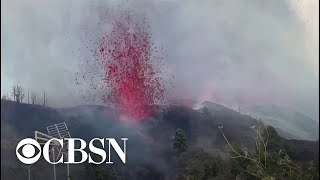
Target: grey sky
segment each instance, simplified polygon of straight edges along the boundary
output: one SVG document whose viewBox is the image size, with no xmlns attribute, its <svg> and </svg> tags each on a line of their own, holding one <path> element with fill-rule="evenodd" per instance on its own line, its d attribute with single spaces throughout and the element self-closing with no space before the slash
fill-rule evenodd
<svg viewBox="0 0 320 180">
<path fill-rule="evenodd" d="M 1 94 L 8 93 L 13 83 L 18 83 L 32 91 L 42 92 L 46 91 L 49 97 L 49 103 L 53 106 L 69 106 L 82 103 L 78 89 L 75 85 L 74 74 L 78 70 L 79 62 L 85 57 L 90 57 L 89 51 L 77 51 L 87 45 L 83 41 L 90 39 L 82 27 L 87 24 L 92 32 L 97 27 L 96 39 L 101 35 L 101 29 L 97 26 L 98 18 L 101 14 L 116 10 L 119 5 L 132 7 L 149 18 L 156 44 L 163 47 L 168 59 L 170 70 L 174 73 L 176 86 L 173 95 L 193 98 L 199 100 L 210 100 L 235 108 L 239 102 L 245 106 L 256 104 L 275 104 L 286 105 L 300 110 L 315 119 L 319 118 L 318 83 L 319 70 L 318 65 L 318 41 L 314 41 L 313 27 L 315 13 L 308 13 L 313 6 L 303 4 L 299 1 L 259 0 L 216 0 L 190 1 L 186 0 L 146 1 L 134 1 L 125 5 L 118 1 L 95 1 L 75 0 L 65 1 L 59 0 L 53 1 L 33 0 L 29 1 L 13 0 L 3 0 L 1 4 Z M 111 23 L 110 18 L 104 23 Z"/>
</svg>

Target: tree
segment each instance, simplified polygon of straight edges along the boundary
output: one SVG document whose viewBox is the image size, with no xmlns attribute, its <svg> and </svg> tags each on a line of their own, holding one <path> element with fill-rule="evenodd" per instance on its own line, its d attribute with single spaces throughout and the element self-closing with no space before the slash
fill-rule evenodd
<svg viewBox="0 0 320 180">
<path fill-rule="evenodd" d="M 94 179 L 92 178 L 92 174 L 94 176 L 96 180 L 121 180 L 123 179 L 120 173 L 114 167 L 101 163 L 103 164 L 92 164 L 86 163 L 85 166 L 90 177 L 90 179 Z M 91 158 L 95 160 L 96 161 L 100 161 L 101 159 L 98 155 L 94 154 L 90 154 Z M 89 150 L 87 149 L 84 150 L 89 153 Z"/>
<path fill-rule="evenodd" d="M 309 162 L 304 168 L 301 163 L 293 161 L 286 152 L 288 150 L 283 143 L 280 142 L 280 138 L 276 131 L 273 127 L 269 126 L 265 126 L 261 121 L 257 121 L 257 125 L 251 127 L 256 132 L 257 136 L 254 152 L 249 153 L 249 152 L 246 153 L 238 147 L 231 144 L 223 132 L 223 127 L 219 128 L 230 149 L 230 155 L 232 159 L 232 167 L 231 172 L 235 175 L 239 175 L 244 176 L 241 178 L 248 179 L 266 180 L 285 179 L 295 180 L 304 179 L 318 179 L 319 175 L 319 169 L 313 162 Z"/>
<path fill-rule="evenodd" d="M 30 98 L 29 94 L 29 90 L 28 89 L 27 98 L 27 102 L 29 105 L 30 101 L 28 100 L 30 100 L 29 96 Z"/>
<path fill-rule="evenodd" d="M 178 162 L 183 166 L 184 170 L 184 171 L 179 173 L 188 175 L 189 179 L 212 179 L 216 177 L 220 180 L 223 173 L 222 169 L 218 169 L 224 165 L 221 160 L 217 157 L 214 157 L 214 155 L 210 153 L 205 151 L 204 149 L 191 147 L 188 151 L 185 152 L 180 154 L 179 157 Z M 220 178 L 217 177 L 219 174 Z"/>
<path fill-rule="evenodd" d="M 4 94 L 1 98 L 1 99 L 6 100 L 10 100 L 10 99 L 9 95 Z"/>
<path fill-rule="evenodd" d="M 45 91 L 43 94 L 43 106 L 46 106 L 47 104 L 47 99 Z"/>
<path fill-rule="evenodd" d="M 18 88 L 18 94 L 20 95 L 19 98 L 19 103 L 22 103 L 24 99 L 25 96 L 24 91 L 21 86 Z"/>
<path fill-rule="evenodd" d="M 22 103 L 23 100 L 25 96 L 24 91 L 22 87 L 23 86 L 18 85 L 14 85 L 12 88 L 12 95 L 14 99 L 15 102 Z"/>
<path fill-rule="evenodd" d="M 13 97 L 13 100 L 16 101 L 17 93 L 17 89 L 15 84 L 12 88 L 12 92 L 11 93 Z"/>
<path fill-rule="evenodd" d="M 173 145 L 175 150 L 179 153 L 184 152 L 186 151 L 188 146 L 187 145 L 187 141 L 184 131 L 182 129 L 178 128 L 175 133 L 174 139 L 174 143 Z"/>
<path fill-rule="evenodd" d="M 31 103 L 34 104 L 36 103 L 37 96 L 36 93 L 32 92 L 31 95 Z"/>
<path fill-rule="evenodd" d="M 267 151 L 267 147 L 269 142 L 269 136 L 267 127 L 263 125 L 258 121 L 257 125 L 252 127 L 257 134 L 256 148 L 253 155 L 245 152 L 238 147 L 233 146 L 226 137 L 222 130 L 223 128 L 219 128 L 220 131 L 227 143 L 230 149 L 230 154 L 233 161 L 233 167 L 231 171 L 234 175 L 239 174 L 243 173 L 247 175 L 247 179 L 257 179 L 255 178 L 263 179 L 265 178 L 269 180 L 273 180 L 274 176 L 271 176 L 271 172 L 269 164 L 270 157 Z"/>
<path fill-rule="evenodd" d="M 216 161 L 212 161 L 211 164 L 205 166 L 205 171 L 204 169 L 205 173 L 205 177 L 209 178 L 210 177 L 216 177 L 218 173 L 218 163 Z"/>
</svg>

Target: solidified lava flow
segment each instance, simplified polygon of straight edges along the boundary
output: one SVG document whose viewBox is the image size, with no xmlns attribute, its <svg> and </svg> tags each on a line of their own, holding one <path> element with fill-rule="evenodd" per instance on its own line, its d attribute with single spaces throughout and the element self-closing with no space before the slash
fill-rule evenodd
<svg viewBox="0 0 320 180">
<path fill-rule="evenodd" d="M 134 13 L 130 11 L 126 11 L 116 17 L 112 24 L 111 30 L 106 31 L 98 43 L 98 48 L 94 50 L 95 60 L 103 70 L 103 74 L 101 80 L 102 87 L 104 91 L 102 98 L 105 103 L 112 104 L 119 106 L 125 110 L 125 113 L 136 120 L 146 119 L 152 116 L 156 111 L 156 104 L 162 102 L 165 98 L 165 94 L 166 90 L 165 85 L 165 81 L 162 76 L 162 72 L 160 66 L 162 62 L 163 58 L 155 55 L 157 51 L 152 40 L 150 27 L 146 21 L 134 15 Z"/>
</svg>

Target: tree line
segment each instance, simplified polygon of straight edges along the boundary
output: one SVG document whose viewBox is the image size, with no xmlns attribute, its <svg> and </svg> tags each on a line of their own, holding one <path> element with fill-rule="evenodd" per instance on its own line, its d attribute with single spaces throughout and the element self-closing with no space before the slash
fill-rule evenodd
<svg viewBox="0 0 320 180">
<path fill-rule="evenodd" d="M 296 150 L 291 148 L 282 140 L 273 127 L 266 125 L 261 120 L 257 120 L 256 124 L 251 129 L 255 132 L 253 138 L 255 142 L 255 146 L 251 151 L 237 143 L 229 141 L 223 130 L 224 128 L 221 124 L 218 128 L 227 145 L 223 147 L 227 150 L 229 157 L 227 161 L 218 156 L 215 156 L 207 150 L 205 151 L 201 148 L 191 146 L 184 131 L 180 128 L 176 129 L 175 135 L 173 137 L 173 147 L 176 153 L 177 159 L 182 167 L 177 172 L 176 179 L 182 180 L 189 179 L 213 179 L 234 179 L 257 180 L 319 180 L 319 162 L 313 161 L 313 160 L 304 162 L 296 160 L 293 152 Z M 213 120 L 213 116 L 207 108 L 203 108 L 202 113 L 211 120 Z"/>
<path fill-rule="evenodd" d="M 35 92 L 29 92 L 29 90 L 25 91 L 23 87 L 20 85 L 15 84 L 15 85 L 12 86 L 11 91 L 11 96 L 7 94 L 4 94 L 1 99 L 6 100 L 10 100 L 19 103 L 37 104 L 40 105 L 47 106 L 47 96 L 46 92 L 43 92 L 43 94 L 38 94 Z"/>
</svg>

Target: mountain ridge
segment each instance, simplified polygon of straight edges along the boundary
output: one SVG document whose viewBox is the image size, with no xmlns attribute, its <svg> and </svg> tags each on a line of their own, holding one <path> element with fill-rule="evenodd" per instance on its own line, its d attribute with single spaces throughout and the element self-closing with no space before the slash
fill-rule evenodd
<svg viewBox="0 0 320 180">
<path fill-rule="evenodd" d="M 243 111 L 247 114 L 260 118 L 263 122 L 276 128 L 282 131 L 282 134 L 287 134 L 287 139 L 314 140 L 319 140 L 319 122 L 316 121 L 302 113 L 296 111 L 292 109 L 280 106 L 274 105 L 265 105 L 263 106 L 255 106 L 247 108 Z"/>
<path fill-rule="evenodd" d="M 175 168 L 180 166 L 174 160 L 174 153 L 171 144 L 173 135 L 178 127 L 184 130 L 189 141 L 191 147 L 202 149 L 207 152 L 226 160 L 228 159 L 228 154 L 224 148 L 226 144 L 225 140 L 218 129 L 218 126 L 223 125 L 225 134 L 230 142 L 235 143 L 240 143 L 241 146 L 250 148 L 254 147 L 254 133 L 250 127 L 257 121 L 255 119 L 237 112 L 221 105 L 216 104 L 209 107 L 213 112 L 213 116 L 211 117 L 199 111 L 183 105 L 172 105 L 157 114 L 148 120 L 142 121 L 137 124 L 129 124 L 119 120 L 119 116 L 107 107 L 98 105 L 88 106 L 77 106 L 73 108 L 55 108 L 45 107 L 37 105 L 23 104 L 1 100 L 1 135 L 2 143 L 1 150 L 4 161 L 1 161 L 2 166 L 6 171 L 5 177 L 12 177 L 13 180 L 28 176 L 24 173 L 15 173 L 18 171 L 25 172 L 25 166 L 15 168 L 19 163 L 16 158 L 14 149 L 16 144 L 21 138 L 32 137 L 34 130 L 45 131 L 45 127 L 56 123 L 66 122 L 69 128 L 72 137 L 77 137 L 89 140 L 95 137 L 112 137 L 119 139 L 122 137 L 130 137 L 128 143 L 128 162 L 125 166 L 119 165 L 118 169 L 122 170 L 122 174 L 131 179 L 143 179 L 135 171 L 134 167 L 147 164 L 151 161 L 158 163 L 153 165 L 156 171 L 169 175 L 175 174 Z M 291 141 L 283 139 L 283 142 L 296 149 L 298 153 L 295 158 L 304 160 L 317 159 L 319 150 L 318 147 L 319 142 L 307 141 Z M 83 180 L 85 176 L 83 174 L 76 179 Z M 81 167 L 73 169 L 77 172 Z M 38 177 L 47 178 L 43 174 Z M 301 154 L 301 152 L 306 152 L 306 154 Z"/>
</svg>

